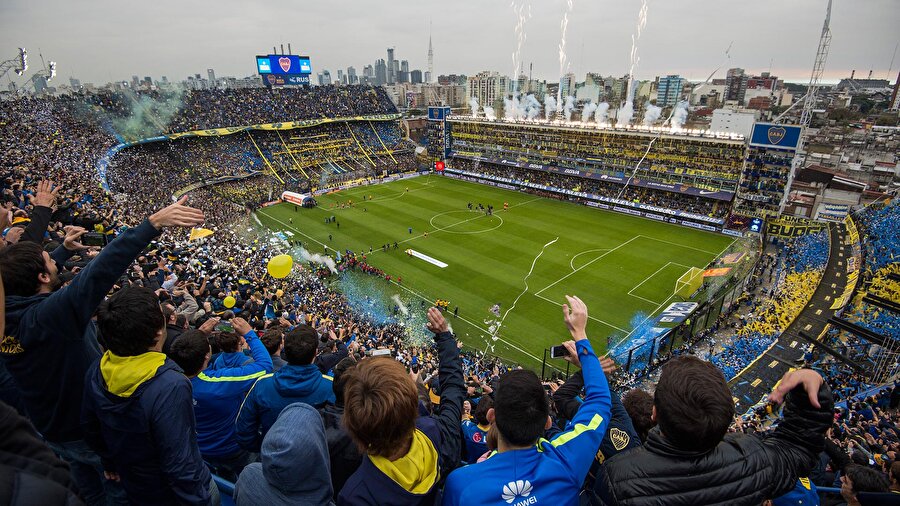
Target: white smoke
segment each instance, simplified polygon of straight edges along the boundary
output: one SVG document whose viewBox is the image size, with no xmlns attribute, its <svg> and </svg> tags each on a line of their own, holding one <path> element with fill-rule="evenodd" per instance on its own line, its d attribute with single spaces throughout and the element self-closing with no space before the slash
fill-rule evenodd
<svg viewBox="0 0 900 506">
<path fill-rule="evenodd" d="M 326 266 L 333 274 L 337 274 L 335 262 L 333 258 L 324 255 L 311 253 L 304 248 L 300 246 L 300 254 L 302 259 L 307 262 L 310 262 Z"/>
<path fill-rule="evenodd" d="M 687 119 L 688 115 L 688 101 L 680 101 L 676 106 L 672 114 L 670 122 L 672 129 L 681 129 L 685 123 Z"/>
<path fill-rule="evenodd" d="M 489 106 L 483 106 L 483 110 L 486 118 L 490 120 L 495 120 L 496 118 L 496 114 L 494 108 Z"/>
<path fill-rule="evenodd" d="M 662 108 L 654 105 L 648 105 L 645 112 L 643 120 L 643 124 L 646 126 L 652 126 L 659 118 L 662 112 Z"/>
<path fill-rule="evenodd" d="M 571 95 L 566 97 L 565 104 L 563 109 L 567 121 L 570 121 L 575 105 L 575 98 Z"/>
<path fill-rule="evenodd" d="M 409 313 L 408 309 L 397 294 L 396 294 L 391 297 L 391 299 L 397 306 L 399 311 L 406 317 Z"/>
<path fill-rule="evenodd" d="M 504 119 L 518 119 L 520 116 L 519 105 L 519 101 L 517 97 L 510 98 L 503 98 L 504 106 Z"/>
<path fill-rule="evenodd" d="M 595 121 L 599 124 L 606 124 L 608 120 L 608 117 L 610 105 L 606 102 L 601 102 L 597 107 L 595 113 Z"/>
<path fill-rule="evenodd" d="M 545 97 L 545 116 L 547 120 L 550 120 L 553 113 L 556 109 L 556 105 L 557 105 L 556 101 L 552 95 L 548 94 Z"/>
<path fill-rule="evenodd" d="M 629 100 L 618 110 L 617 114 L 616 125 L 621 127 L 626 126 L 630 124 L 633 117 L 634 112 L 633 107 L 633 103 Z"/>
<path fill-rule="evenodd" d="M 522 104 L 525 108 L 525 117 L 530 120 L 533 119 L 539 115 L 542 107 L 540 103 L 533 94 L 528 94 L 522 102 Z"/>
<path fill-rule="evenodd" d="M 477 98 L 478 97 L 472 96 L 469 101 L 469 106 L 471 110 L 472 117 L 476 117 L 478 112 L 479 106 Z"/>
<path fill-rule="evenodd" d="M 597 104 L 590 102 L 583 107 L 581 117 L 581 121 L 584 123 L 589 122 L 592 114 L 594 113 L 597 108 Z"/>
</svg>

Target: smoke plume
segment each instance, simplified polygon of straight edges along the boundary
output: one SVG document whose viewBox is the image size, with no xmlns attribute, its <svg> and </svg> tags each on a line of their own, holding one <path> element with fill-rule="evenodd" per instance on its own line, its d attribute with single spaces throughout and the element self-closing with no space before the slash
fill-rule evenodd
<svg viewBox="0 0 900 506">
<path fill-rule="evenodd" d="M 608 117 L 610 105 L 606 102 L 601 102 L 597 107 L 595 114 L 595 121 L 599 124 L 606 124 L 608 121 Z"/>
<path fill-rule="evenodd" d="M 301 257 L 304 261 L 326 266 L 333 274 L 337 274 L 335 262 L 333 258 L 323 255 L 315 253 L 311 253 L 304 248 L 300 246 L 300 253 Z"/>
<path fill-rule="evenodd" d="M 681 129 L 685 123 L 687 119 L 688 115 L 688 102 L 684 101 L 680 101 L 676 106 L 672 114 L 671 120 L 671 127 L 674 129 Z"/>
<path fill-rule="evenodd" d="M 629 100 L 619 109 L 617 115 L 616 126 L 622 127 L 630 124 L 633 117 L 634 112 L 633 107 L 633 103 Z"/>
<path fill-rule="evenodd" d="M 648 105 L 645 112 L 643 119 L 643 124 L 646 126 L 652 126 L 659 118 L 662 112 L 662 108 L 654 105 Z"/>
<path fill-rule="evenodd" d="M 545 100 L 544 104 L 545 108 L 545 116 L 547 120 L 551 120 L 551 115 L 556 111 L 556 107 L 557 103 L 553 96 L 549 94 L 545 95 Z"/>
<path fill-rule="evenodd" d="M 566 97 L 564 109 L 564 113 L 567 121 L 570 121 L 575 105 L 575 101 L 574 97 L 570 95 Z"/>
<path fill-rule="evenodd" d="M 590 102 L 583 107 L 581 117 L 581 121 L 584 123 L 589 122 L 592 114 L 594 113 L 597 108 L 597 104 Z"/>
<path fill-rule="evenodd" d="M 486 118 L 490 120 L 495 120 L 496 118 L 496 114 L 494 108 L 489 106 L 483 106 L 483 110 Z"/>
</svg>

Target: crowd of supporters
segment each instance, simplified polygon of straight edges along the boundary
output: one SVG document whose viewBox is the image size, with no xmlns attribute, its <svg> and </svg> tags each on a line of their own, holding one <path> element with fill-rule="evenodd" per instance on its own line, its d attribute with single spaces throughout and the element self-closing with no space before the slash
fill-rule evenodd
<svg viewBox="0 0 900 506">
<path fill-rule="evenodd" d="M 831 457 L 847 488 L 845 499 L 851 504 L 877 480 L 839 462 L 858 435 L 866 440 L 866 451 L 895 452 L 896 432 L 876 431 L 874 444 L 860 432 L 864 408 L 846 413 L 847 428 L 835 426 L 832 395 L 822 376 L 808 368 L 787 374 L 773 392 L 772 402 L 785 407 L 780 423 L 767 435 L 728 433 L 735 407 L 721 371 L 696 357 L 676 357 L 664 366 L 653 395 L 632 390 L 621 398 L 606 382 L 616 365 L 595 355 L 586 332 L 589 308 L 576 296 L 562 301 L 561 329 L 568 328 L 567 358 L 579 372 L 564 381 L 544 385 L 532 371 L 507 366 L 481 353 L 463 352 L 449 328 L 450 311 L 413 306 L 413 315 L 382 319 L 360 311 L 322 277 L 322 266 L 300 266 L 285 280 L 267 276 L 266 260 L 292 245 L 254 228 L 245 206 L 254 207 L 267 191 L 265 176 L 203 188 L 172 204 L 171 195 L 193 180 L 170 170 L 184 160 L 164 148 L 111 165 L 112 195 L 98 189 L 95 163 L 114 141 L 103 129 L 76 117 L 76 107 L 55 100 L 2 103 L 2 243 L 0 267 L 5 295 L 4 337 L 0 351 L 0 427 L 6 436 L 2 448 L 0 502 L 15 504 L 218 504 L 221 498 L 213 473 L 235 481 L 234 500 L 239 504 L 536 504 L 538 500 L 574 504 L 656 504 L 661 496 L 679 504 L 758 504 L 796 491 L 819 463 L 829 432 L 847 440 L 846 447 Z M 409 342 L 410 319 L 418 317 L 428 331 L 429 340 Z M 189 242 L 188 228 L 216 224 L 214 235 Z M 816 268 L 799 256 L 789 264 Z M 237 100 L 233 111 L 250 106 Z"/>
<path fill-rule="evenodd" d="M 642 204 L 716 218 L 724 218 L 728 212 L 727 203 L 659 190 L 619 184 L 535 170 L 509 167 L 483 162 L 454 158 L 450 166 L 454 169 L 502 178 L 523 183 L 532 183 L 560 189 L 586 193 L 611 199 L 615 199 L 634 204 Z"/>
</svg>

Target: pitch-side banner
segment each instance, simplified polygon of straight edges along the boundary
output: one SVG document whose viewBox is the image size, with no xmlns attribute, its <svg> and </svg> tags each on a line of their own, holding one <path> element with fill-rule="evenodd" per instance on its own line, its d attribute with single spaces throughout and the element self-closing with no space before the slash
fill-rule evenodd
<svg viewBox="0 0 900 506">
<path fill-rule="evenodd" d="M 625 175 L 616 175 L 565 167 L 544 165 L 540 164 L 507 159 L 497 159 L 478 156 L 469 156 L 453 153 L 453 157 L 514 167 L 568 175 L 620 184 L 627 184 L 647 188 L 655 189 L 701 197 L 724 201 L 731 201 L 734 196 L 733 192 L 718 190 L 707 190 L 702 188 L 681 184 L 665 183 L 639 178 L 634 178 L 629 181 Z"/>
</svg>

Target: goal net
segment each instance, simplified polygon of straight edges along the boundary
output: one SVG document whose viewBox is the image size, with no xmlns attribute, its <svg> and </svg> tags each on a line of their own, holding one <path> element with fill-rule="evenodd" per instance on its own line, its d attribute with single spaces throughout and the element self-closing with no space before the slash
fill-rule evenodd
<svg viewBox="0 0 900 506">
<path fill-rule="evenodd" d="M 696 267 L 691 267 L 688 271 L 678 278 L 675 287 L 675 293 L 684 299 L 688 299 L 702 287 L 703 283 L 703 270 Z"/>
</svg>

